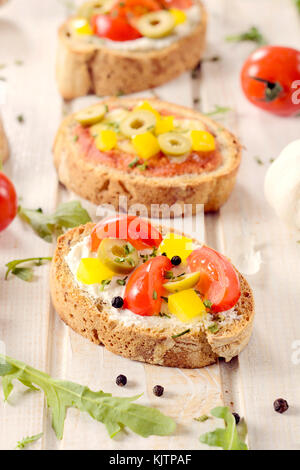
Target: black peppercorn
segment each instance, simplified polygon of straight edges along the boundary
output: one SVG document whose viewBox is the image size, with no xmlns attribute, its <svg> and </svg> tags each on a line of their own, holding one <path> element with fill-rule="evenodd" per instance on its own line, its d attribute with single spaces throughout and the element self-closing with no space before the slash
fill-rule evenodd
<svg viewBox="0 0 300 470">
<path fill-rule="evenodd" d="M 178 266 L 180 265 L 182 261 L 180 257 L 178 256 L 174 256 L 173 258 L 172 256 L 171 262 L 174 266 Z"/>
<path fill-rule="evenodd" d="M 126 385 L 127 383 L 127 377 L 123 375 L 119 375 L 116 379 L 116 383 L 117 385 L 122 387 Z"/>
<path fill-rule="evenodd" d="M 274 410 L 279 413 L 283 413 L 287 411 L 289 407 L 288 403 L 287 402 L 285 399 L 280 398 L 276 400 L 275 399 L 273 406 L 274 406 Z"/>
<path fill-rule="evenodd" d="M 234 412 L 234 413 L 231 414 L 233 415 L 235 419 L 236 425 L 238 425 L 240 421 L 240 417 L 239 414 Z"/>
<path fill-rule="evenodd" d="M 113 307 L 118 309 L 123 307 L 124 302 L 122 298 L 123 297 L 117 296 L 112 299 L 112 305 Z"/>
<path fill-rule="evenodd" d="M 161 385 L 156 385 L 155 387 L 154 385 L 153 391 L 154 395 L 158 397 L 162 396 L 164 392 L 164 387 L 160 386 Z"/>
</svg>

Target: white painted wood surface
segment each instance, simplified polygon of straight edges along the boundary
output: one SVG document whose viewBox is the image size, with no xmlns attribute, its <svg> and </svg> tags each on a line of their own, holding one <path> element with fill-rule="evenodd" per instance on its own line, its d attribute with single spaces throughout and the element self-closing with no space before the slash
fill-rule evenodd
<svg viewBox="0 0 300 470">
<path fill-rule="evenodd" d="M 193 418 L 224 402 L 246 417 L 249 427 L 249 443 L 252 449 L 300 449 L 299 397 L 300 393 L 300 364 L 292 363 L 293 343 L 300 338 L 299 306 L 299 250 L 296 234 L 288 232 L 267 206 L 263 194 L 263 179 L 270 160 L 278 155 L 283 146 L 299 136 L 299 121 L 295 119 L 280 119 L 259 111 L 246 102 L 239 85 L 239 71 L 244 60 L 253 49 L 253 44 L 229 44 L 224 41 L 225 35 L 243 31 L 253 25 L 259 26 L 270 42 L 297 47 L 300 43 L 300 22 L 292 3 L 285 0 L 206 0 L 210 16 L 207 56 L 220 55 L 220 62 L 204 62 L 200 79 L 192 82 L 188 73 L 156 90 L 159 97 L 180 104 L 193 106 L 193 97 L 200 97 L 199 109 L 210 111 L 215 104 L 229 106 L 234 110 L 221 120 L 239 136 L 246 148 L 235 191 L 227 205 L 217 214 L 206 217 L 206 241 L 227 254 L 246 274 L 254 290 L 257 308 L 257 316 L 253 337 L 247 349 L 233 363 L 192 371 L 164 368 L 140 364 L 117 357 L 100 347 L 96 347 L 71 331 L 59 320 L 50 303 L 47 266 L 36 269 L 36 282 L 27 284 L 15 278 L 4 281 L 5 263 L 16 258 L 51 255 L 53 247 L 40 240 L 18 220 L 0 235 L 0 338 L 5 344 L 7 353 L 51 374 L 120 395 L 130 395 L 145 392 L 141 402 L 158 408 L 176 419 L 179 428 L 173 437 L 140 439 L 129 433 L 110 441 L 103 426 L 75 410 L 69 410 L 66 420 L 64 438 L 59 443 L 52 430 L 42 394 L 27 393 L 19 386 L 7 405 L 0 403 L 0 449 L 12 449 L 21 437 L 44 431 L 43 439 L 31 448 L 38 449 L 200 449 L 199 435 L 219 425 L 215 420 L 197 424 Z M 7 81 L 0 81 L 0 104 L 12 149 L 12 157 L 5 167 L 7 174 L 12 177 L 24 206 L 52 211 L 59 201 L 75 198 L 59 186 L 52 163 L 51 147 L 55 133 L 63 114 L 95 101 L 95 97 L 86 97 L 67 105 L 63 104 L 57 92 L 54 77 L 54 66 L 57 28 L 67 14 L 64 2 L 53 0 L 11 0 L 0 12 L 0 64 L 7 64 L 0 72 Z M 273 411 L 273 400 L 281 396 L 290 402 L 290 410 L 283 417 Z M 120 390 L 113 382 L 118 373 L 125 373 L 129 379 L 128 387 Z M 158 383 L 165 385 L 166 393 L 161 400 L 152 395 L 152 386 Z M 20 124 L 15 117 L 24 114 L 25 124 Z M 258 166 L 254 156 L 260 156 L 265 165 Z M 94 214 L 91 204 L 83 204 Z M 139 96 L 150 96 L 151 91 Z M 15 64 L 22 59 L 23 65 Z"/>
</svg>

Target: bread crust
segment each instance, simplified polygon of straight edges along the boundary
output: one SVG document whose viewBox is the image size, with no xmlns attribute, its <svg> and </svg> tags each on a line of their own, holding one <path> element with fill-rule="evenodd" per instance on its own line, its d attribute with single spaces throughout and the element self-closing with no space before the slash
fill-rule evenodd
<svg viewBox="0 0 300 470">
<path fill-rule="evenodd" d="M 2 122 L 1 117 L 0 119 L 0 162 L 4 162 L 8 159 L 9 155 L 9 147 L 7 138 L 5 132 Z"/>
<path fill-rule="evenodd" d="M 80 196 L 97 205 L 106 204 L 112 204 L 119 211 L 119 196 L 126 196 L 129 209 L 134 205 L 142 204 L 146 206 L 149 215 L 158 216 L 155 207 L 163 204 L 169 206 L 178 205 L 178 209 L 173 215 L 180 215 L 184 204 L 190 204 L 192 213 L 197 213 L 197 205 L 203 204 L 206 212 L 218 210 L 228 199 L 234 187 L 241 159 L 241 146 L 236 137 L 219 124 L 194 110 L 151 98 L 150 102 L 159 110 L 167 109 L 173 114 L 182 115 L 188 119 L 200 119 L 217 135 L 224 154 L 227 158 L 223 165 L 212 172 L 207 173 L 167 177 L 150 177 L 141 173 L 129 173 L 98 163 L 96 164 L 86 159 L 85 155 L 74 141 L 73 129 L 76 122 L 73 114 L 65 119 L 58 130 L 53 149 L 54 155 L 54 162 L 60 182 Z M 110 98 L 104 101 L 109 105 L 133 107 L 142 100 L 123 98 Z"/>
<path fill-rule="evenodd" d="M 223 357 L 228 361 L 242 351 L 249 341 L 252 331 L 254 315 L 254 301 L 251 289 L 244 277 L 239 273 L 242 295 L 237 305 L 237 309 L 240 319 L 233 321 L 230 325 L 224 326 L 215 334 L 199 330 L 195 328 L 185 335 L 175 338 L 173 336 L 182 332 L 185 328 L 168 324 L 168 319 L 161 318 L 162 327 L 150 330 L 147 325 L 143 328 L 138 325 L 125 326 L 123 322 L 111 318 L 100 301 L 97 303 L 77 286 L 66 262 L 65 257 L 72 246 L 91 233 L 94 224 L 89 224 L 69 230 L 58 239 L 57 246 L 52 262 L 50 280 L 52 301 L 57 312 L 63 321 L 75 331 L 94 343 L 103 345 L 111 352 L 133 360 L 164 366 L 187 368 L 199 368 L 215 363 L 218 357 Z"/>
<path fill-rule="evenodd" d="M 200 60 L 204 51 L 207 22 L 206 10 L 200 0 L 195 0 L 201 9 L 201 21 L 191 33 L 175 42 L 169 46 L 158 50 L 135 52 L 114 50 L 101 46 L 82 43 L 83 45 L 73 44 L 71 39 L 67 36 L 68 21 L 59 28 L 59 35 L 56 66 L 56 73 L 59 90 L 64 99 L 68 100 L 94 92 L 97 96 L 117 95 L 121 93 L 128 94 L 159 86 L 181 74 L 185 71 L 194 68 Z"/>
</svg>

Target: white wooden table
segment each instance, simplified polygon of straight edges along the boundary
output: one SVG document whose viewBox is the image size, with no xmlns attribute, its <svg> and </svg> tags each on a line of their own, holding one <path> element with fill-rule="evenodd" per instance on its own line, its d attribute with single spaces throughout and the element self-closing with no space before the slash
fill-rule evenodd
<svg viewBox="0 0 300 470">
<path fill-rule="evenodd" d="M 176 435 L 166 438 L 139 438 L 129 433 L 110 441 L 103 426 L 75 410 L 69 410 L 66 420 L 64 438 L 59 443 L 52 430 L 42 394 L 25 393 L 23 388 L 17 387 L 8 404 L 0 404 L 0 449 L 13 449 L 18 439 L 44 431 L 43 438 L 31 448 L 41 449 L 200 449 L 199 435 L 221 424 L 216 421 L 197 423 L 193 418 L 209 412 L 212 407 L 225 403 L 246 418 L 249 429 L 249 444 L 252 449 L 300 449 L 300 359 L 296 349 L 300 339 L 299 243 L 297 234 L 288 231 L 270 210 L 263 196 L 263 180 L 271 158 L 275 158 L 286 144 L 299 137 L 300 123 L 298 119 L 283 119 L 261 112 L 246 101 L 242 94 L 239 83 L 239 73 L 242 63 L 255 46 L 251 43 L 229 44 L 223 39 L 227 35 L 241 32 L 253 25 L 258 26 L 270 42 L 300 48 L 300 19 L 292 3 L 287 0 L 206 0 L 209 13 L 209 30 L 206 57 L 220 56 L 220 62 L 204 62 L 200 79 L 192 81 L 189 73 L 154 91 L 159 97 L 180 104 L 192 106 L 194 98 L 201 98 L 196 107 L 206 112 L 214 108 L 215 104 L 231 107 L 232 111 L 221 118 L 222 122 L 238 134 L 245 148 L 237 186 L 230 200 L 219 213 L 206 218 L 206 242 L 226 253 L 247 277 L 254 289 L 257 315 L 252 339 L 247 349 L 230 364 L 221 363 L 201 370 L 177 370 L 145 365 L 114 356 L 103 348 L 94 346 L 70 330 L 59 320 L 50 303 L 47 266 L 36 269 L 36 282 L 26 283 L 14 277 L 4 282 L 5 264 L 12 259 L 51 255 L 53 248 L 38 238 L 18 220 L 0 235 L 0 339 L 5 343 L 6 353 L 55 376 L 71 380 L 120 395 L 144 392 L 141 402 L 158 408 L 178 421 Z M 0 72 L 6 81 L 0 80 L 0 106 L 10 141 L 12 154 L 4 169 L 13 180 L 24 206 L 52 211 L 60 201 L 75 198 L 58 185 L 52 162 L 51 147 L 55 133 L 63 114 L 95 101 L 96 97 L 87 97 L 67 105 L 62 102 L 57 92 L 54 76 L 54 68 L 57 27 L 68 13 L 66 4 L 57 0 L 12 0 L 0 10 L 0 64 L 6 65 Z M 287 399 L 291 408 L 282 416 L 273 411 L 273 400 L 279 397 Z M 129 386 L 121 390 L 113 383 L 120 372 L 129 378 Z M 162 399 L 152 396 L 152 386 L 158 383 L 164 385 L 166 392 Z M 84 202 L 85 207 L 94 215 L 94 207 Z M 24 115 L 24 124 L 19 124 L 17 115 Z M 265 163 L 258 166 L 255 156 Z M 139 96 L 152 96 L 150 91 Z"/>
</svg>

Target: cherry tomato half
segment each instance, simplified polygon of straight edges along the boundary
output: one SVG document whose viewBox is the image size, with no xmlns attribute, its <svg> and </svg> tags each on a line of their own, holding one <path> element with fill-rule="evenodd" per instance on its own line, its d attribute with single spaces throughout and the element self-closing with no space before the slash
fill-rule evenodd
<svg viewBox="0 0 300 470">
<path fill-rule="evenodd" d="M 210 300 L 213 304 L 211 309 L 213 313 L 229 310 L 231 308 L 236 304 L 240 297 L 241 293 L 239 280 L 238 276 L 231 263 L 222 255 L 207 246 L 204 246 L 193 251 L 187 260 L 189 266 L 192 272 L 196 271 L 201 272 L 201 277 L 199 283 L 197 284 L 197 288 L 206 300 Z"/>
<path fill-rule="evenodd" d="M 165 272 L 172 269 L 172 262 L 165 256 L 158 256 L 151 259 L 136 269 L 128 280 L 125 291 L 124 300 L 124 307 L 141 316 L 147 316 L 158 315 L 161 309 L 163 290 L 164 292 L 163 285 L 166 280 L 164 277 Z"/>
<path fill-rule="evenodd" d="M 267 46 L 258 49 L 251 54 L 243 66 L 241 73 L 241 82 L 243 90 L 248 100 L 258 107 L 277 115 L 286 116 L 290 116 L 299 113 L 300 109 L 300 51 L 292 48 L 273 46 Z"/>
<path fill-rule="evenodd" d="M 170 8 L 185 9 L 190 8 L 193 4 L 194 3 L 190 0 L 162 0 L 162 2 L 166 8 Z"/>
<path fill-rule="evenodd" d="M 148 13 L 154 11 L 160 10 L 161 8 L 160 4 L 155 0 L 125 0 L 117 3 L 113 8 L 111 12 L 111 16 L 126 17 L 129 21 L 133 17 L 138 17 Z"/>
<path fill-rule="evenodd" d="M 143 220 L 136 216 L 119 215 L 100 222 L 96 225 L 91 234 L 91 250 L 96 253 L 102 239 L 107 238 L 120 238 L 129 241 L 136 249 L 141 250 L 154 247 L 159 247 L 162 240 L 162 234 L 148 222 Z"/>
<path fill-rule="evenodd" d="M 109 39 L 115 41 L 123 41 L 134 40 L 138 38 L 142 37 L 138 30 L 129 24 L 126 18 L 115 16 L 117 17 L 113 17 L 108 15 L 104 15 L 100 14 L 92 17 L 92 28 L 95 34 L 100 37 Z"/>
<path fill-rule="evenodd" d="M 4 230 L 14 219 L 17 213 L 17 197 L 16 192 L 14 186 L 10 180 L 6 176 L 4 173 L 0 172 L 0 232 Z"/>
</svg>

